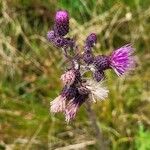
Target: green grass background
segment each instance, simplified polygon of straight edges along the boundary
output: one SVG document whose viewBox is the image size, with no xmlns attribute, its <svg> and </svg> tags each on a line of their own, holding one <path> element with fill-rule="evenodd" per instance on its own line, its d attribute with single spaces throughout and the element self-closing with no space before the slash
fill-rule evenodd
<svg viewBox="0 0 150 150">
<path fill-rule="evenodd" d="M 25 150 L 32 149 L 38 150 L 57 149 L 64 147 L 70 145 L 89 142 L 90 141 L 94 142 L 80 149 L 98 149 L 96 141 L 96 138 L 93 126 L 90 121 L 86 111 L 85 106 L 82 106 L 75 120 L 69 124 L 65 123 L 64 118 L 62 114 L 52 115 L 49 111 L 49 102 L 57 96 L 62 86 L 59 78 L 63 71 L 64 62 L 62 60 L 61 50 L 54 47 L 47 41 L 46 37 L 47 31 L 51 29 L 53 24 L 53 18 L 56 10 L 61 9 L 65 9 L 69 11 L 70 15 L 70 36 L 76 37 L 81 49 L 88 34 L 92 32 L 96 32 L 98 36 L 98 42 L 95 49 L 95 54 L 108 54 L 114 49 L 131 42 L 135 48 L 137 66 L 134 71 L 125 77 L 119 78 L 112 72 L 107 72 L 107 78 L 106 83 L 110 90 L 108 100 L 94 104 L 93 103 L 92 107 L 96 114 L 96 119 L 97 123 L 101 129 L 108 146 L 110 150 L 150 150 L 150 57 L 150 1 L 148 0 L 63 0 L 0 0 L 0 149 L 4 150 L 15 149 L 19 150 L 21 149 Z"/>
</svg>

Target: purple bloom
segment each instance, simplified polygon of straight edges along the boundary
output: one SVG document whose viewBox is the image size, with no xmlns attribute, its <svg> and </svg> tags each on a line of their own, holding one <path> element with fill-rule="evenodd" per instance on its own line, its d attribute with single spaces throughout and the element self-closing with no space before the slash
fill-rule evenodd
<svg viewBox="0 0 150 150">
<path fill-rule="evenodd" d="M 94 66 L 98 69 L 96 70 L 103 71 L 110 68 L 109 61 L 109 57 L 103 55 L 99 55 L 95 57 L 94 62 Z"/>
<path fill-rule="evenodd" d="M 133 54 L 134 50 L 130 44 L 128 44 L 116 50 L 109 56 L 110 66 L 116 73 L 119 76 L 123 75 L 123 74 L 132 69 L 133 69 L 135 63 L 134 61 Z"/>
<path fill-rule="evenodd" d="M 95 33 L 91 33 L 87 38 L 85 42 L 85 45 L 89 47 L 93 47 L 94 45 L 94 43 L 95 45 L 97 41 L 97 37 Z"/>
<path fill-rule="evenodd" d="M 58 36 L 65 36 L 69 31 L 69 16 L 67 11 L 61 10 L 59 11 L 57 11 L 55 16 L 55 20 L 54 31 Z"/>
<path fill-rule="evenodd" d="M 80 85 L 81 84 L 74 85 L 74 84 L 68 87 L 69 86 L 65 86 L 62 91 L 61 94 L 50 103 L 51 107 L 50 108 L 51 112 L 55 113 L 60 112 L 64 112 L 65 114 L 66 121 L 68 122 L 73 119 L 75 118 L 77 111 L 82 104 L 91 97 L 93 102 L 95 102 L 97 98 L 102 100 L 107 97 L 108 93 L 108 91 L 104 86 L 104 88 L 100 85 L 102 84 L 97 84 L 96 82 L 88 80 L 88 81 Z"/>
<path fill-rule="evenodd" d="M 69 16 L 67 11 L 60 10 L 56 12 L 55 19 L 54 30 L 48 32 L 47 35 L 48 40 L 54 45 L 62 49 L 67 60 L 68 64 L 70 64 L 69 68 L 61 77 L 64 86 L 59 96 L 54 99 L 50 104 L 50 111 L 54 113 L 61 112 L 65 114 L 66 123 L 73 119 L 74 119 L 79 108 L 84 102 L 89 101 L 96 102 L 97 98 L 103 100 L 108 96 L 108 92 L 107 88 L 103 87 L 100 81 L 105 80 L 105 70 L 110 69 L 114 70 L 118 76 L 122 75 L 129 70 L 133 68 L 134 64 L 133 53 L 133 48 L 129 44 L 122 47 L 116 50 L 109 56 L 101 55 L 95 56 L 92 50 L 97 41 L 97 37 L 95 33 L 92 33 L 86 38 L 85 43 L 83 50 L 83 53 L 81 53 L 76 44 L 74 39 L 69 37 L 64 37 L 69 31 Z M 84 74 L 89 71 L 93 73 L 93 79 L 89 78 L 88 74 Z M 72 51 L 68 51 L 68 49 L 71 50 Z"/>
<path fill-rule="evenodd" d="M 88 94 L 83 95 L 79 94 L 77 94 L 76 97 L 69 102 L 65 110 L 65 118 L 66 122 L 68 122 L 73 119 L 75 118 L 77 111 L 82 104 L 87 100 L 88 96 Z"/>
<path fill-rule="evenodd" d="M 78 91 L 76 87 L 69 87 L 69 88 L 66 86 L 65 86 L 62 91 L 60 95 L 53 100 L 54 101 L 50 102 L 50 111 L 54 113 L 60 112 L 64 112 L 66 108 L 66 103 L 70 100 L 71 100 L 76 96 Z"/>
<path fill-rule="evenodd" d="M 131 70 L 134 66 L 135 62 L 134 61 L 133 55 L 132 57 L 133 51 L 133 49 L 130 44 L 126 45 L 116 50 L 109 56 L 100 55 L 95 57 L 94 61 L 94 65 L 98 71 L 103 72 L 104 70 L 112 68 L 116 73 L 119 76 L 123 75 L 125 73 L 129 70 Z"/>
</svg>

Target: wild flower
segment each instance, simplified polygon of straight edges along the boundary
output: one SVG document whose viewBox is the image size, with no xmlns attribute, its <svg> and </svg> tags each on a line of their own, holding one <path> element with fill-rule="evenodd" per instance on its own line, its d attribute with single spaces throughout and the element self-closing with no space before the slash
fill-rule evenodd
<svg viewBox="0 0 150 150">
<path fill-rule="evenodd" d="M 63 112 L 65 116 L 65 120 L 68 122 L 73 119 L 74 119 L 79 108 L 82 104 L 88 101 L 96 102 L 97 99 L 103 100 L 107 98 L 109 92 L 107 88 L 102 83 L 105 78 L 105 71 L 109 69 L 113 69 L 118 76 L 123 75 L 130 70 L 133 69 L 135 63 L 133 55 L 134 50 L 130 44 L 128 44 L 118 49 L 113 51 L 110 55 L 107 56 L 103 55 L 99 55 L 95 56 L 93 52 L 93 48 L 97 41 L 97 37 L 95 33 L 90 33 L 85 40 L 85 44 L 83 48 L 83 52 L 81 53 L 78 52 L 76 42 L 73 38 L 67 37 L 69 30 L 69 16 L 68 12 L 64 10 L 56 11 L 54 22 L 55 21 L 54 25 L 53 30 L 49 31 L 47 34 L 48 41 L 52 43 L 53 45 L 62 49 L 64 54 L 66 58 L 70 63 L 71 65 L 69 69 L 65 71 L 65 72 L 61 77 L 62 82 L 64 86 L 59 96 L 54 99 L 50 104 L 50 110 L 52 113 Z M 85 76 L 85 73 L 90 71 L 93 74 L 92 77 Z M 68 52 L 73 51 L 72 55 Z"/>
</svg>

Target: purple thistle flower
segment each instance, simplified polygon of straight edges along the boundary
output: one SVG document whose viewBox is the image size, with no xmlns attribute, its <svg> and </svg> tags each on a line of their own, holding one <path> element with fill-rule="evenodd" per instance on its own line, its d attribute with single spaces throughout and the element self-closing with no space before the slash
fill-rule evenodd
<svg viewBox="0 0 150 150">
<path fill-rule="evenodd" d="M 97 37 L 95 33 L 92 33 L 86 38 L 84 48 L 84 52 L 80 54 L 78 47 L 76 44 L 74 39 L 69 37 L 64 37 L 69 31 L 69 16 L 67 11 L 60 10 L 56 12 L 55 19 L 54 30 L 48 32 L 47 35 L 48 40 L 57 47 L 62 48 L 67 60 L 71 66 L 61 77 L 62 83 L 63 81 L 64 86 L 59 96 L 54 99 L 50 104 L 50 111 L 54 113 L 61 112 L 65 113 L 65 118 L 67 122 L 75 118 L 77 112 L 79 108 L 84 102 L 92 100 L 94 103 L 98 99 L 104 100 L 108 96 L 108 92 L 107 88 L 103 87 L 100 81 L 105 80 L 105 75 L 104 71 L 107 69 L 113 69 L 119 77 L 128 71 L 128 70 L 132 69 L 134 65 L 133 50 L 132 46 L 128 44 L 116 50 L 109 56 L 102 55 L 94 56 L 92 52 L 92 48 L 93 48 L 97 41 Z M 89 72 L 90 70 L 93 74 L 94 80 L 89 78 L 87 75 L 85 79 L 84 73 Z M 68 49 L 72 50 L 69 54 Z"/>
<path fill-rule="evenodd" d="M 132 69 L 133 69 L 134 65 L 135 64 L 134 59 L 132 55 L 133 55 L 134 50 L 130 44 L 128 44 L 116 50 L 109 56 L 110 66 L 116 73 L 119 76 L 123 75 L 123 74 Z"/>
<path fill-rule="evenodd" d="M 69 15 L 67 11 L 61 10 L 59 11 L 57 11 L 55 16 L 55 20 L 54 31 L 58 36 L 65 36 L 69 31 Z"/>
<path fill-rule="evenodd" d="M 97 37 L 95 33 L 91 33 L 87 38 L 85 42 L 85 45 L 88 47 L 93 47 L 94 45 L 94 43 L 95 45 L 97 41 Z"/>
<path fill-rule="evenodd" d="M 103 55 L 99 55 L 95 57 L 94 61 L 94 65 L 96 68 L 98 70 L 102 72 L 105 70 L 110 68 L 109 57 Z"/>
<path fill-rule="evenodd" d="M 65 111 L 66 107 L 66 103 L 70 100 L 71 100 L 77 95 L 78 91 L 76 87 L 69 87 L 69 88 L 66 86 L 65 86 L 62 91 L 60 95 L 57 97 L 51 102 L 50 103 L 50 111 L 54 113 L 63 112 Z"/>
<path fill-rule="evenodd" d="M 87 100 L 88 96 L 89 95 L 85 95 L 77 94 L 75 98 L 70 101 L 66 107 L 65 112 L 65 118 L 66 122 L 68 122 L 73 119 L 75 118 L 77 111 L 82 104 Z"/>
</svg>

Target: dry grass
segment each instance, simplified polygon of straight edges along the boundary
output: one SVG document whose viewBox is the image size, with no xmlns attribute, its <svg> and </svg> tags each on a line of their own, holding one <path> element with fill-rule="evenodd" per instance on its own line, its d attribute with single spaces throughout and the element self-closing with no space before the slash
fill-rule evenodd
<svg viewBox="0 0 150 150">
<path fill-rule="evenodd" d="M 49 101 L 53 99 L 58 93 L 61 87 L 59 79 L 62 72 L 64 63 L 61 59 L 61 52 L 49 44 L 45 37 L 46 33 L 51 25 L 54 12 L 51 8 L 56 8 L 60 2 L 56 3 L 51 1 L 47 1 L 43 2 L 38 0 L 36 4 L 31 1 L 3 0 L 0 5 L 0 59 L 0 100 L 0 148 L 13 149 L 60 149 L 77 146 L 80 149 L 97 149 L 97 144 L 95 144 L 95 136 L 93 127 L 88 118 L 84 105 L 78 114 L 77 119 L 72 123 L 68 125 L 64 122 L 64 118 L 60 115 L 52 116 L 49 112 Z M 96 32 L 98 36 L 98 43 L 95 49 L 95 53 L 109 54 L 113 49 L 130 42 L 135 46 L 137 58 L 137 66 L 134 72 L 118 80 L 112 72 L 107 72 L 108 78 L 106 82 L 108 84 L 110 91 L 109 97 L 107 101 L 97 103 L 93 108 L 97 115 L 97 123 L 101 125 L 102 131 L 110 149 L 136 149 L 136 139 L 141 135 L 138 134 L 139 128 L 142 125 L 146 131 L 150 130 L 150 107 L 149 78 L 150 40 L 150 8 L 141 5 L 140 1 L 133 6 L 129 4 L 125 4 L 123 0 L 119 2 L 112 3 L 110 8 L 106 5 L 104 0 L 98 0 L 96 4 L 92 1 L 93 6 L 90 7 L 89 2 L 78 0 L 82 4 L 79 10 L 82 18 L 77 20 L 76 15 L 71 12 L 75 9 L 67 6 L 72 15 L 70 22 L 71 28 L 69 35 L 76 37 L 77 41 L 82 49 L 83 43 L 87 35 L 92 32 Z M 85 21 L 81 20 L 84 15 Z M 65 4 L 60 3 L 63 8 Z M 148 134 L 144 130 L 143 134 Z M 82 11 L 82 6 L 84 11 Z"/>
</svg>

